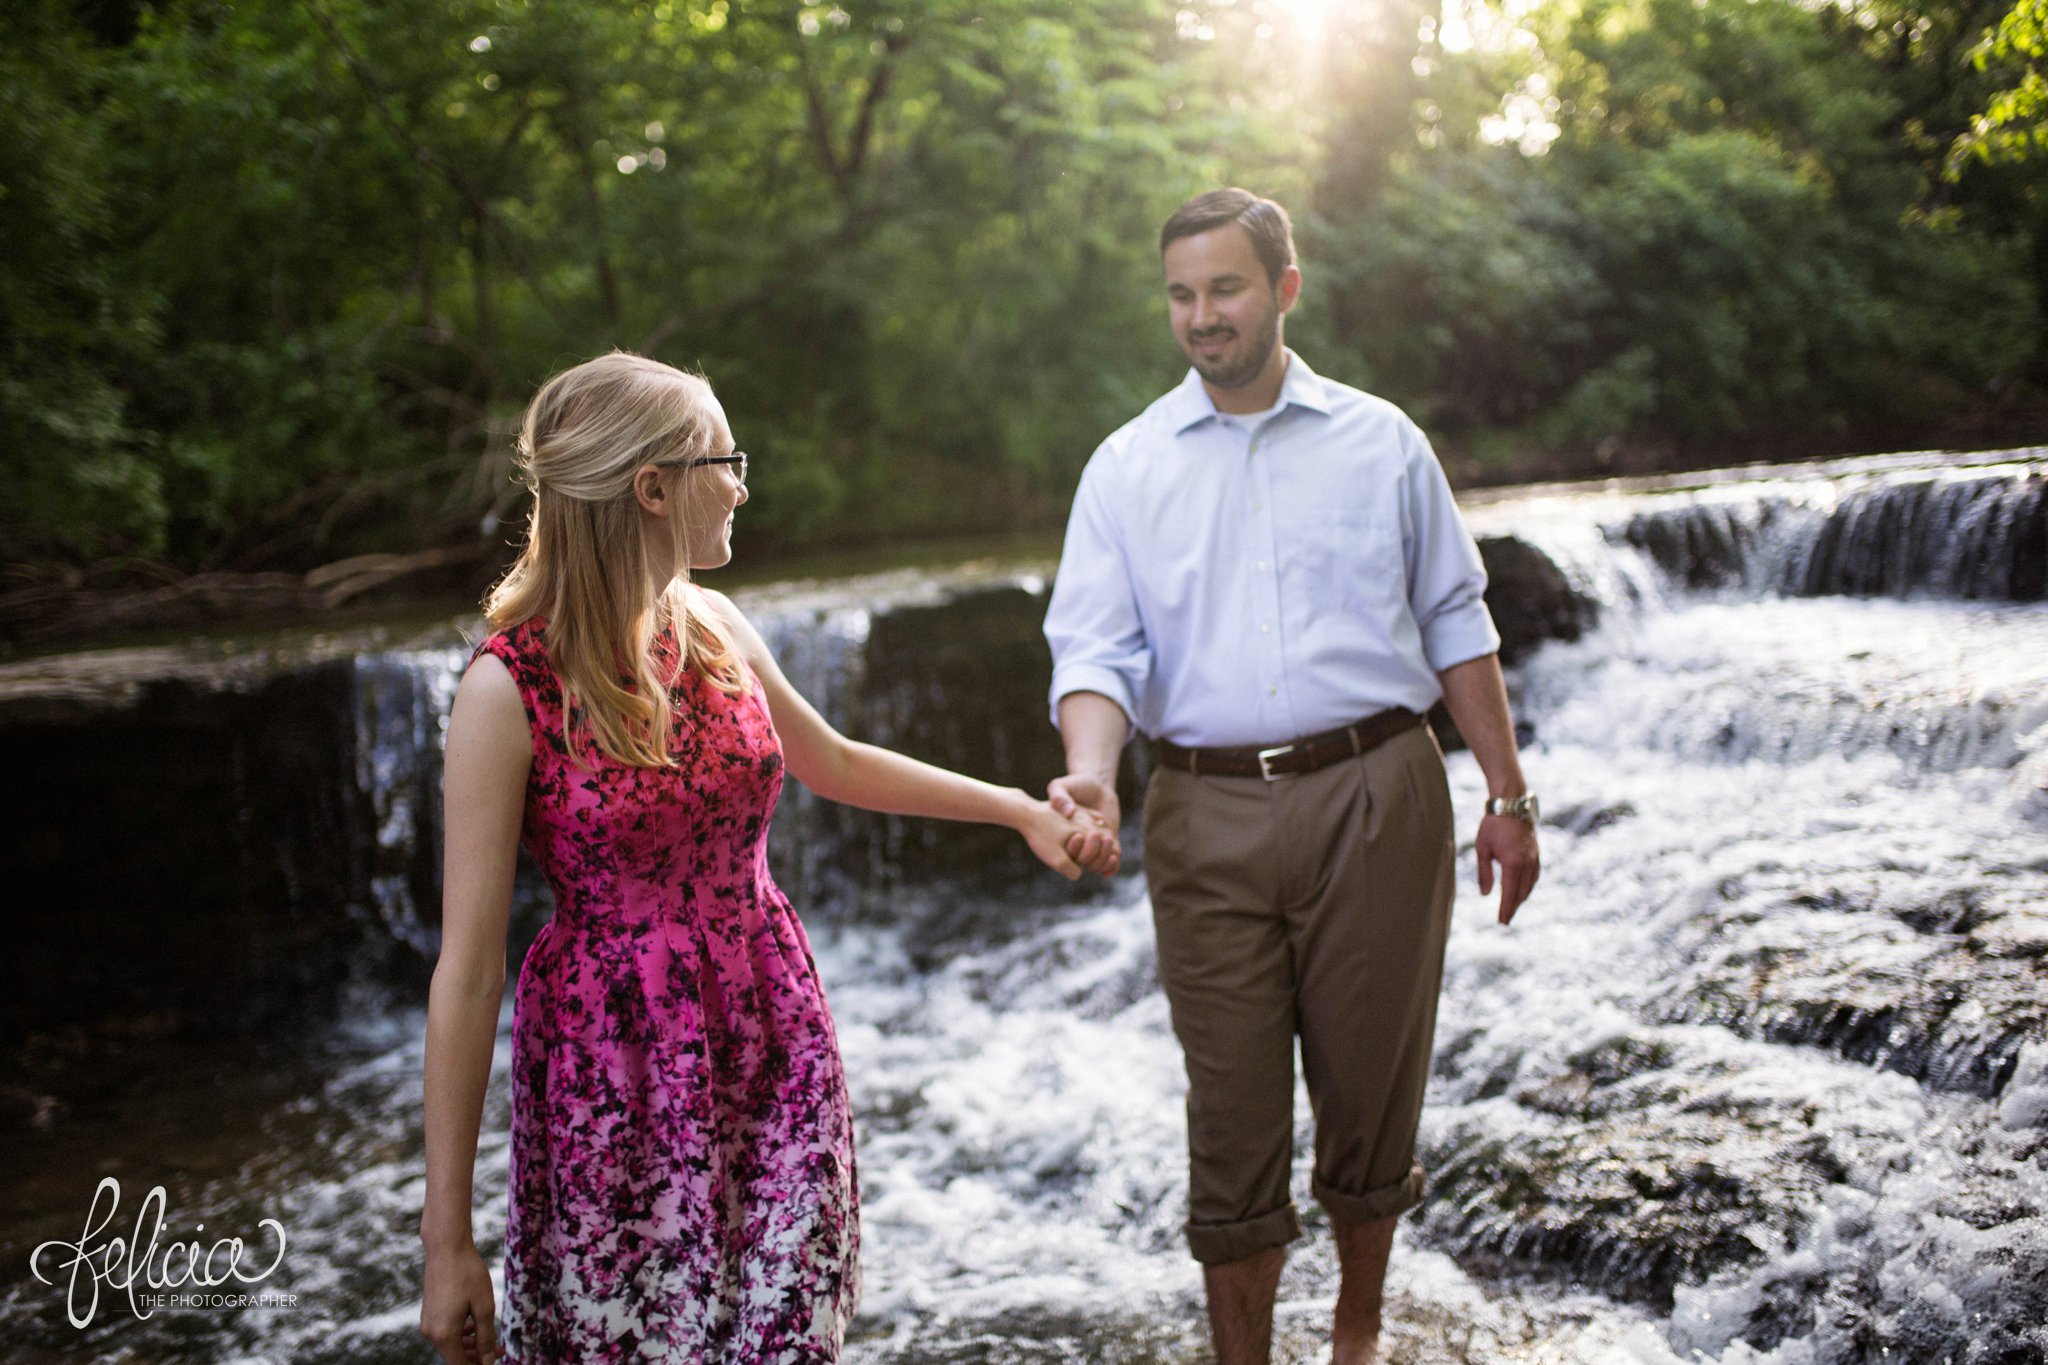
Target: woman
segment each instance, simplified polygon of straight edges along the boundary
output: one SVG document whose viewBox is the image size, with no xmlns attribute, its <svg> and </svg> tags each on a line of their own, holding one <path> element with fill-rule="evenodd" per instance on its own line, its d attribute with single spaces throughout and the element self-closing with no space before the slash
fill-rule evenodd
<svg viewBox="0 0 2048 1365">
<path fill-rule="evenodd" d="M 614 352 L 549 379 L 526 412 L 518 452 L 534 501 L 526 546 L 485 607 L 494 633 L 478 647 L 456 696 L 446 738 L 443 942 L 431 989 L 425 1067 L 426 1158 L 424 1332 L 447 1362 L 500 1358 L 490 1277 L 471 1235 L 472 1170 L 502 988 L 516 845 L 523 841 L 555 891 L 556 912 L 523 961 L 515 995 L 503 1358 L 529 1365 L 561 1361 L 832 1362 L 857 1299 L 857 1194 L 848 1103 L 836 1042 L 803 929 L 766 870 L 764 838 L 785 769 L 819 795 L 875 810 L 1010 825 L 1050 867 L 1079 876 L 1064 847 L 1079 829 L 1039 801 L 842 737 L 789 686 L 756 630 L 726 598 L 690 583 L 689 571 L 724 565 L 747 471 L 719 404 L 704 380 L 642 357 Z"/>
</svg>

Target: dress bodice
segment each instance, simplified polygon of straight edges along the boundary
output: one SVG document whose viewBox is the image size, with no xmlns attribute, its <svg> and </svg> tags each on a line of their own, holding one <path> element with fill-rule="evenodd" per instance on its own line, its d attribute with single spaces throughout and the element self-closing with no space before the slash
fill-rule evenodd
<svg viewBox="0 0 2048 1365">
<path fill-rule="evenodd" d="M 563 728 L 563 690 L 547 651 L 544 622 L 536 618 L 488 638 L 476 648 L 505 662 L 528 712 L 533 752 L 520 840 L 554 892 L 557 922 L 565 928 L 621 927 L 653 920 L 686 921 L 754 906 L 767 879 L 765 840 L 784 774 L 781 750 L 758 680 L 748 671 L 746 691 L 728 694 L 681 664 L 673 631 L 663 630 L 654 646 L 657 672 L 670 677 L 671 718 L 669 744 L 676 766 L 659 770 L 626 764 L 606 754 L 580 725 L 573 757 Z"/>
</svg>

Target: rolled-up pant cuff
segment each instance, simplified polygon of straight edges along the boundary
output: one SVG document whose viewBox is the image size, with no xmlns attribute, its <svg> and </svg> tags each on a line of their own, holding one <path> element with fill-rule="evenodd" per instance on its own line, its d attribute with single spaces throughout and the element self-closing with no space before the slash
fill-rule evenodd
<svg viewBox="0 0 2048 1365">
<path fill-rule="evenodd" d="M 1193 1258 L 1206 1265 L 1223 1264 L 1243 1259 L 1271 1247 L 1286 1245 L 1301 1235 L 1302 1228 L 1295 1206 L 1290 1203 L 1265 1215 L 1234 1223 L 1187 1223 L 1185 1233 Z"/>
<path fill-rule="evenodd" d="M 1425 1181 L 1424 1171 L 1420 1164 L 1412 1164 L 1409 1173 L 1403 1180 L 1359 1193 L 1349 1193 L 1337 1190 L 1323 1183 L 1320 1178 L 1312 1178 L 1312 1194 L 1334 1220 L 1355 1224 L 1375 1221 L 1396 1216 L 1419 1204 L 1422 1199 Z"/>
</svg>

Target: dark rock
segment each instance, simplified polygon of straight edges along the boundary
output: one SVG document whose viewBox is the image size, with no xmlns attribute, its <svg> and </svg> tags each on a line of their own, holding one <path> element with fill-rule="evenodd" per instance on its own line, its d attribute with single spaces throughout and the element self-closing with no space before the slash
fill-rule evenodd
<svg viewBox="0 0 2048 1365">
<path fill-rule="evenodd" d="M 1543 552 L 1512 536 L 1487 536 L 1477 542 L 1489 578 L 1485 599 L 1501 638 L 1500 659 L 1504 666 L 1519 662 L 1547 640 L 1575 640 L 1598 623 L 1598 603 L 1578 590 Z M 1447 708 L 1440 701 L 1428 712 L 1429 725 L 1446 753 L 1468 747 Z M 1529 745 L 1534 734 L 1527 726 L 1517 724 L 1517 744 Z"/>
<path fill-rule="evenodd" d="M 1711 502 L 1689 502 L 1635 515 L 1620 531 L 1621 540 L 1645 552 L 1663 572 L 1693 590 L 1716 588 L 1743 579 L 1759 531 L 1768 525 L 1776 509 L 1771 503 L 1750 507 Z"/>
<path fill-rule="evenodd" d="M 1823 1048 L 1853 1062 L 1906 1075 L 1933 1089 L 1997 1097 L 2014 1075 L 2021 1049 L 2048 1030 L 2048 972 L 2038 958 L 1994 958 L 1957 938 L 1945 947 L 1930 942 L 1921 956 L 1881 969 L 1851 965 L 1826 944 L 1738 953 L 1700 968 L 1682 991 L 1673 993 L 1657 1016 L 1668 1022 L 1713 1023 L 1745 1036 L 1782 1044 Z"/>
<path fill-rule="evenodd" d="M 274 636 L 89 652 L 0 665 L 0 818 L 9 830 L 0 868 L 18 903 L 7 954 L 0 954 L 0 1076 L 29 1034 L 155 1012 L 187 1034 L 247 1034 L 281 1027 L 305 1010 L 331 1007 L 351 981 L 412 991 L 422 984 L 438 946 L 440 729 L 457 632 L 446 622 L 426 632 Z M 840 672 L 789 666 L 797 683 L 843 731 L 995 782 L 1039 793 L 1064 766 L 1059 739 L 1045 712 L 1050 663 L 1040 630 L 1045 598 L 1028 580 L 982 573 L 977 580 L 861 594 L 868 582 L 834 585 L 828 611 L 859 602 L 866 627 L 829 644 Z M 1010 830 L 879 815 L 822 802 L 789 784 L 770 847 L 776 875 L 807 913 L 865 912 L 931 922 L 933 944 L 988 940 L 1016 902 L 1045 905 L 1102 892 L 1099 878 L 1069 884 L 1044 869 Z M 513 967 L 552 909 L 544 883 L 523 859 L 507 946 Z M 1122 784 L 1126 811 L 1136 814 L 1144 755 L 1133 745 Z M 795 634 L 831 635 L 804 615 Z"/>
<path fill-rule="evenodd" d="M 1047 590 L 1012 579 L 950 586 L 935 600 L 896 603 L 872 609 L 865 638 L 845 642 L 840 654 L 818 650 L 814 623 L 791 630 L 783 666 L 795 685 L 846 735 L 1040 797 L 1050 781 L 1065 772 L 1064 748 L 1047 712 L 1052 663 L 1042 632 Z M 1068 883 L 1046 870 L 1012 830 L 886 815 L 821 801 L 793 782 L 787 785 L 770 838 L 770 861 L 779 884 L 804 908 L 915 924 L 912 944 L 942 956 L 960 944 L 999 941 L 1018 932 L 1017 907 L 1100 895 L 1100 878 Z M 1127 841 L 1134 839 L 1147 766 L 1143 744 L 1126 748 L 1119 784 Z M 1126 842 L 1126 866 L 1136 869 L 1136 849 Z"/>
<path fill-rule="evenodd" d="M 1546 822 L 1561 826 L 1576 835 L 1588 835 L 1635 817 L 1638 813 L 1630 802 L 1603 803 L 1597 800 L 1589 800 L 1565 805 L 1553 812 L 1546 812 Z"/>
<path fill-rule="evenodd" d="M 1598 604 L 1579 590 L 1545 554 L 1516 537 L 1488 535 L 1477 542 L 1488 576 L 1486 601 L 1502 640 L 1500 655 L 1503 665 L 1513 665 L 1548 640 L 1575 640 L 1598 623 Z"/>
<path fill-rule="evenodd" d="M 11 780 L 0 791 L 0 821 L 11 833 L 0 854 L 0 878 L 17 897 L 8 952 L 0 957 L 0 1044 L 35 1029 L 142 1008 L 171 1011 L 195 1028 L 257 1029 L 338 986 L 365 945 L 365 930 L 347 912 L 367 888 L 371 816 L 358 802 L 349 661 L 341 658 L 218 687 L 189 678 L 160 678 L 117 696 L 55 695 L 17 699 L 0 714 L 0 764 Z"/>
<path fill-rule="evenodd" d="M 1997 1098 L 2014 1076 L 2022 1048 L 2048 1031 L 2048 961 L 2024 948 L 2041 943 L 2037 914 L 2024 889 L 1991 876 L 1979 885 L 1929 891 L 1916 877 L 1875 878 L 1859 888 L 1821 887 L 1794 893 L 1785 903 L 1807 911 L 1873 917 L 1867 929 L 1810 935 L 1789 942 L 1749 934 L 1747 921 L 1758 909 L 1737 881 L 1724 894 L 1725 909 L 1690 926 L 1698 936 L 1691 962 L 1648 1011 L 1659 1021 L 1719 1025 L 1748 1038 L 1825 1049 L 1851 1062 L 1908 1076 L 1930 1089 Z M 1902 922 L 1914 932 L 1904 943 L 1883 927 L 1885 917 Z M 1875 934 L 1886 946 L 1873 961 L 1868 939 Z"/>
<path fill-rule="evenodd" d="M 1669 1311 L 1677 1287 L 1762 1258 L 1758 1232 L 1790 1236 L 1804 1223 L 1819 1191 L 1843 1173 L 1801 1115 L 1789 1111 L 1711 1112 L 1640 1081 L 1603 1085 L 1590 1076 L 1553 1078 L 1530 1117 L 1537 1122 L 1511 1140 L 1475 1128 L 1453 1127 L 1421 1157 L 1431 1176 L 1421 1215 L 1430 1238 L 1466 1261 L 1504 1261 L 1514 1268 L 1553 1275 Z"/>
<path fill-rule="evenodd" d="M 448 688 L 436 685 L 457 632 L 444 622 L 431 627 L 194 638 L 176 645 L 105 649 L 19 660 L 0 666 L 0 761 L 13 779 L 0 794 L 0 814 L 11 834 L 0 850 L 0 874 L 17 895 L 9 952 L 0 955 L 0 1070 L 77 1100 L 92 1057 L 147 1037 L 166 1040 L 290 1035 L 351 1000 L 424 986 L 432 948 L 418 921 L 437 922 L 439 719 Z M 381 717 L 409 685 L 425 689 L 408 704 L 431 714 L 406 754 L 392 753 Z"/>
</svg>

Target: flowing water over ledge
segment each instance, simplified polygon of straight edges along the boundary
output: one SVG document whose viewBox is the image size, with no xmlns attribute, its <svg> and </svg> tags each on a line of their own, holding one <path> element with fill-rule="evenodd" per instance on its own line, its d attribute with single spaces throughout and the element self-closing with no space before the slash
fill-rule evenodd
<svg viewBox="0 0 2048 1365">
<path fill-rule="evenodd" d="M 2037 453 L 1963 468 L 1880 460 L 1667 491 L 1531 495 L 1472 508 L 1474 528 L 1540 549 L 1599 611 L 1597 626 L 1534 651 L 1512 673 L 1532 780 L 1546 797 L 1545 881 L 1512 930 L 1499 931 L 1464 870 L 1422 1142 L 1432 1189 L 1402 1233 L 1390 1284 L 1396 1357 L 1421 1362 L 2022 1362 L 2048 1359 L 2048 604 L 2043 605 L 2044 461 Z M 811 922 L 859 1109 L 868 1291 L 850 1362 L 1192 1362 L 1202 1359 L 1197 1271 L 1180 1246 L 1182 1074 L 1156 983 L 1142 881 L 1128 877 L 1080 901 L 985 837 L 828 810 L 793 790 L 777 819 L 777 871 Z M 461 647 L 443 636 L 356 656 L 341 693 L 354 759 L 358 943 L 386 945 L 379 970 L 345 973 L 335 1024 L 214 1041 L 136 1029 L 124 1072 L 53 1127 L 0 1136 L 10 1200 L 0 1224 L 0 1335 L 8 1359 L 416 1361 L 420 968 L 431 945 L 434 752 Z M 744 597 L 799 686 L 848 730 L 1018 781 L 1039 782 L 1058 754 L 1042 721 L 1041 580 L 1025 569 L 764 590 Z M 299 1308 L 132 1316 L 114 1301 L 83 1334 L 64 1324 L 61 1294 L 25 1274 L 29 1246 L 77 1235 L 94 1180 L 117 1173 L 129 1211 L 153 1182 L 169 1187 L 172 1232 L 283 1222 L 292 1248 L 271 1286 L 301 1294 Z M 1314 1361 L 1336 1285 L 1304 1161 L 1295 1176 L 1310 1232 L 1282 1284 L 1280 1359 Z M 488 1100 L 478 1175 L 478 1236 L 491 1256 L 503 1229 L 505 1096 L 501 1073 Z M 1468 839 L 1484 789 L 1469 755 L 1451 755 L 1453 791 Z M 283 819 L 251 848 L 302 848 Z M 519 917 L 529 934 L 546 904 L 529 890 Z"/>
</svg>

